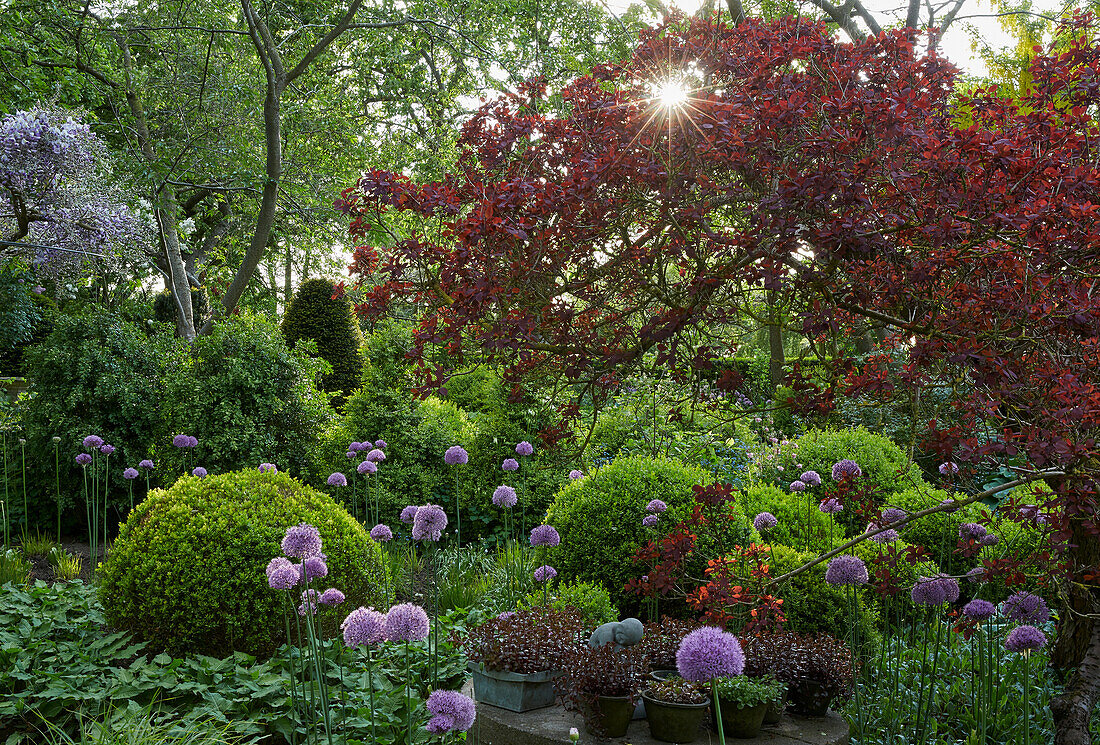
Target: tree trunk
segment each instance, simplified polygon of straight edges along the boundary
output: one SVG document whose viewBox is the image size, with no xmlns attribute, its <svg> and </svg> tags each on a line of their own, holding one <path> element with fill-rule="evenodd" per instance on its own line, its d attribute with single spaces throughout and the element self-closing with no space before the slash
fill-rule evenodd
<svg viewBox="0 0 1100 745">
<path fill-rule="evenodd" d="M 283 313 L 285 313 L 292 299 L 292 248 L 289 240 L 287 240 L 285 247 L 284 281 L 283 294 Z"/>
<path fill-rule="evenodd" d="M 191 297 L 191 290 L 186 267 L 180 248 L 177 226 L 177 206 L 171 187 L 165 187 L 162 207 L 157 208 L 156 213 L 168 266 L 171 291 L 177 307 L 177 331 L 184 339 L 193 340 L 196 335 Z"/>
</svg>

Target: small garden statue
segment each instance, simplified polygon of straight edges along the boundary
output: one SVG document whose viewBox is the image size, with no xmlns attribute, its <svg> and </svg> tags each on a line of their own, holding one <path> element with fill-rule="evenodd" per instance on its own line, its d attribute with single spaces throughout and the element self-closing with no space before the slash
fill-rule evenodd
<svg viewBox="0 0 1100 745">
<path fill-rule="evenodd" d="M 601 625 L 594 630 L 589 640 L 589 648 L 601 647 L 613 642 L 619 648 L 635 645 L 641 641 L 644 629 L 639 619 L 635 618 L 627 618 L 620 622 L 610 622 Z"/>
</svg>

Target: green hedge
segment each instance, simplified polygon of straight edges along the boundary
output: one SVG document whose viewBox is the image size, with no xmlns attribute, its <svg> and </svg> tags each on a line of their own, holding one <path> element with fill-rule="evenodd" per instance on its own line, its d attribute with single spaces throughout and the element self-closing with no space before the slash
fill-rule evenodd
<svg viewBox="0 0 1100 745">
<path fill-rule="evenodd" d="M 817 509 L 819 501 L 813 490 L 797 493 L 770 485 L 752 485 L 738 494 L 737 499 L 747 517 L 751 520 L 760 512 L 769 512 L 777 518 L 778 524 L 761 537 L 764 542 L 780 544 L 801 550 L 825 551 L 833 539 L 842 535 L 842 528 L 829 516 Z"/>
</svg>

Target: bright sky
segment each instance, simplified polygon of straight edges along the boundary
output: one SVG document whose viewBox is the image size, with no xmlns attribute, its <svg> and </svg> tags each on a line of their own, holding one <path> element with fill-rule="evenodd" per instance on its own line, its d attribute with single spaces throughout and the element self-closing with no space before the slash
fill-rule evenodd
<svg viewBox="0 0 1100 745">
<path fill-rule="evenodd" d="M 982 76 L 987 72 L 984 64 L 972 50 L 971 29 L 984 44 L 996 50 L 1009 45 L 1009 36 L 1003 31 L 998 18 L 973 16 L 990 16 L 993 12 L 989 0 L 967 0 L 967 4 L 961 9 L 956 20 L 941 41 L 940 52 L 967 73 L 976 76 Z M 904 16 L 907 5 L 904 0 L 864 0 L 864 4 L 883 26 L 891 25 L 888 19 L 895 18 L 899 24 Z M 674 4 L 687 13 L 694 12 L 702 4 L 702 0 L 672 0 Z M 605 0 L 607 6 L 612 12 L 620 13 L 631 4 L 631 0 Z M 836 5 L 843 5 L 842 0 L 836 0 Z M 718 0 L 724 9 L 724 0 Z"/>
</svg>

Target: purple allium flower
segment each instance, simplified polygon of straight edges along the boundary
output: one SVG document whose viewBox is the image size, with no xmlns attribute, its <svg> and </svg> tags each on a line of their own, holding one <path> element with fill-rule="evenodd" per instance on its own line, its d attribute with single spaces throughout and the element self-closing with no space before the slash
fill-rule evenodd
<svg viewBox="0 0 1100 745">
<path fill-rule="evenodd" d="M 1020 623 L 1044 623 L 1049 620 L 1050 614 L 1046 603 L 1041 597 L 1027 592 L 1016 592 L 1001 603 L 1001 611 L 1010 621 Z"/>
<path fill-rule="evenodd" d="M 667 509 L 667 504 L 663 501 L 659 499 L 652 499 L 646 506 L 646 511 L 652 513 L 664 513 Z"/>
<path fill-rule="evenodd" d="M 944 511 L 949 514 L 958 511 L 959 507 L 954 499 L 948 498 L 940 501 L 940 506 L 945 506 L 948 508 Z"/>
<path fill-rule="evenodd" d="M 789 483 L 789 490 L 792 492 L 803 492 L 807 487 L 805 483 L 800 480 Z"/>
<path fill-rule="evenodd" d="M 369 441 L 364 441 L 366 442 L 354 443 L 355 447 L 348 448 L 357 452 L 369 451 L 374 448 Z"/>
<path fill-rule="evenodd" d="M 658 515 L 654 514 L 648 514 L 643 517 L 641 522 L 644 527 L 656 527 L 659 521 Z"/>
<path fill-rule="evenodd" d="M 429 631 L 429 621 L 427 615 L 422 607 L 409 603 L 392 606 L 386 615 L 384 626 L 385 638 L 390 641 L 419 641 L 427 638 Z"/>
<path fill-rule="evenodd" d="M 581 479 L 584 475 L 582 471 L 575 469 L 570 471 L 569 476 L 570 480 L 577 480 Z"/>
<path fill-rule="evenodd" d="M 800 479 L 805 485 L 813 487 L 821 485 L 822 480 L 819 474 L 816 471 L 810 470 L 801 474 Z"/>
<path fill-rule="evenodd" d="M 943 589 L 946 602 L 953 603 L 959 599 L 960 593 L 960 587 L 958 581 L 952 577 L 942 574 L 938 574 L 936 579 L 941 585 Z"/>
<path fill-rule="evenodd" d="M 986 571 L 984 567 L 975 567 L 967 572 L 966 576 L 969 581 L 973 583 L 985 583 L 985 575 Z"/>
<path fill-rule="evenodd" d="M 349 455 L 354 456 L 360 449 L 361 443 L 356 441 L 352 441 L 349 445 L 347 449 Z"/>
<path fill-rule="evenodd" d="M 455 445 L 447 449 L 444 456 L 444 460 L 447 465 L 465 465 L 468 461 L 468 454 L 461 446 Z"/>
<path fill-rule="evenodd" d="M 151 470 L 154 468 L 154 464 L 150 459 L 145 459 L 140 461 L 138 465 L 141 469 Z"/>
<path fill-rule="evenodd" d="M 393 535 L 392 530 L 384 524 L 379 523 L 370 530 L 370 537 L 377 542 L 387 542 L 393 539 Z"/>
<path fill-rule="evenodd" d="M 849 459 L 842 459 L 832 466 L 832 480 L 839 482 L 848 479 L 857 478 L 862 475 L 862 471 L 858 465 L 853 461 Z"/>
<path fill-rule="evenodd" d="M 415 519 L 415 516 L 420 507 L 413 505 L 407 505 L 401 512 L 398 519 L 403 523 L 408 524 L 412 523 Z"/>
<path fill-rule="evenodd" d="M 435 690 L 429 696 L 425 704 L 427 711 L 433 715 L 426 726 L 429 732 L 440 734 L 447 732 L 465 732 L 471 728 L 475 720 L 475 704 L 473 700 L 459 692 L 450 690 Z"/>
<path fill-rule="evenodd" d="M 357 472 L 361 475 L 373 474 L 377 472 L 378 468 L 374 462 L 367 460 L 363 460 L 357 467 Z"/>
<path fill-rule="evenodd" d="M 372 646 L 385 640 L 384 628 L 386 616 L 372 608 L 360 607 L 348 614 L 341 624 L 344 642 L 347 647 L 354 648 L 361 646 Z"/>
<path fill-rule="evenodd" d="M 188 442 L 187 447 L 194 448 L 198 446 L 198 439 L 193 436 L 188 436 Z"/>
<path fill-rule="evenodd" d="M 939 465 L 938 469 L 940 474 L 946 476 L 950 474 L 955 474 L 959 473 L 959 466 L 955 462 L 948 461 Z"/>
<path fill-rule="evenodd" d="M 203 467 L 199 466 L 192 470 L 192 475 L 199 478 L 205 478 L 208 474 L 207 470 Z"/>
<path fill-rule="evenodd" d="M 834 514 L 843 511 L 843 506 L 837 499 L 830 497 L 820 502 L 819 509 L 823 514 Z"/>
<path fill-rule="evenodd" d="M 125 469 L 122 475 L 124 479 L 131 480 L 136 479 L 140 475 L 138 470 L 134 468 L 130 467 L 130 468 Z"/>
<path fill-rule="evenodd" d="M 323 605 L 334 606 L 342 604 L 345 602 L 345 595 L 339 590 L 335 588 L 327 588 L 321 595 L 318 602 Z"/>
<path fill-rule="evenodd" d="M 302 523 L 296 526 L 292 526 L 287 529 L 281 543 L 281 547 L 285 555 L 292 558 L 303 559 L 320 555 L 322 546 L 321 538 L 318 530 L 313 525 Z"/>
<path fill-rule="evenodd" d="M 350 450 L 345 453 L 347 459 L 352 460 L 353 460 L 357 457 L 357 453 L 354 451 Z"/>
<path fill-rule="evenodd" d="M 514 488 L 504 485 L 499 485 L 494 491 L 492 498 L 493 504 L 501 508 L 511 508 L 517 504 L 518 499 Z"/>
<path fill-rule="evenodd" d="M 1043 647 L 1047 641 L 1044 634 L 1033 625 L 1021 625 L 1012 630 L 1007 636 L 1004 643 L 1005 647 L 1008 651 L 1028 654 L 1031 650 Z"/>
<path fill-rule="evenodd" d="M 895 529 L 888 529 L 871 536 L 870 540 L 883 544 L 888 543 L 892 543 L 900 539 L 900 535 Z M 878 531 L 882 526 L 875 522 L 873 522 L 868 525 L 866 532 L 871 532 Z"/>
<path fill-rule="evenodd" d="M 41 286 L 42 285 L 37 285 L 32 289 L 32 293 L 42 295 L 45 291 L 45 287 Z"/>
<path fill-rule="evenodd" d="M 543 565 L 535 569 L 533 577 L 536 582 L 542 583 L 551 580 L 557 576 L 557 571 L 551 566 L 547 565 Z"/>
<path fill-rule="evenodd" d="M 366 460 L 377 463 L 385 461 L 386 457 L 385 453 L 380 449 L 372 449 L 365 456 Z"/>
<path fill-rule="evenodd" d="M 869 579 L 868 571 L 864 562 L 856 556 L 848 555 L 842 555 L 836 557 L 829 562 L 825 576 L 825 582 L 834 585 L 857 585 L 866 584 Z"/>
<path fill-rule="evenodd" d="M 307 604 L 309 614 L 314 615 L 317 611 L 317 604 L 320 596 L 317 590 L 310 588 L 303 591 L 301 595 L 301 602 L 298 608 L 298 614 L 304 617 L 307 612 Z"/>
<path fill-rule="evenodd" d="M 173 446 L 180 448 L 185 448 L 190 446 L 190 438 L 186 435 L 180 434 L 174 436 L 172 442 Z"/>
<path fill-rule="evenodd" d="M 388 443 L 385 440 L 379 439 L 374 442 L 374 447 L 380 450 L 384 450 L 388 447 Z"/>
<path fill-rule="evenodd" d="M 502 470 L 507 471 L 515 471 L 519 469 L 519 465 L 517 460 L 513 458 L 506 458 L 502 463 Z"/>
<path fill-rule="evenodd" d="M 983 546 L 989 546 L 996 545 L 998 541 L 998 535 L 991 533 L 989 533 L 978 542 Z"/>
<path fill-rule="evenodd" d="M 109 444 L 105 443 L 99 447 L 99 451 L 104 455 L 109 456 L 115 452 L 115 447 Z"/>
<path fill-rule="evenodd" d="M 340 487 L 347 487 L 347 478 L 343 473 L 335 472 L 328 476 L 327 483 L 329 486 Z"/>
<path fill-rule="evenodd" d="M 976 621 L 985 621 L 992 617 L 996 611 L 995 606 L 988 601 L 980 599 L 973 599 L 964 606 L 963 612 L 967 617 Z"/>
<path fill-rule="evenodd" d="M 515 454 L 522 456 L 529 456 L 533 454 L 533 446 L 527 441 L 522 441 L 515 446 Z"/>
<path fill-rule="evenodd" d="M 104 440 L 100 437 L 96 435 L 89 435 L 83 439 L 82 444 L 85 449 L 97 449 L 104 444 Z"/>
<path fill-rule="evenodd" d="M 278 473 L 278 470 L 275 464 L 271 463 L 261 463 L 258 469 L 260 473 L 264 473 L 268 472 L 273 473 Z"/>
<path fill-rule="evenodd" d="M 753 524 L 755 529 L 759 532 L 763 532 L 772 528 L 778 524 L 778 520 L 772 513 L 766 512 L 761 512 L 754 517 Z"/>
<path fill-rule="evenodd" d="M 911 598 L 914 603 L 920 605 L 942 605 L 946 600 L 946 590 L 943 585 L 934 578 L 920 577 L 911 590 Z"/>
<path fill-rule="evenodd" d="M 439 541 L 443 530 L 448 524 L 446 513 L 440 506 L 430 504 L 418 508 L 413 521 L 412 534 L 413 540 L 424 540 Z"/>
<path fill-rule="evenodd" d="M 985 527 L 976 523 L 968 522 L 960 525 L 959 530 L 959 536 L 960 540 L 966 541 L 970 540 L 979 541 L 987 535 L 987 531 Z"/>
<path fill-rule="evenodd" d="M 704 626 L 690 633 L 683 638 L 676 655 L 677 670 L 685 680 L 703 682 L 722 677 L 731 677 L 743 674 L 745 657 L 739 641 L 734 635 L 712 626 Z"/>
<path fill-rule="evenodd" d="M 284 557 L 275 557 L 268 564 L 265 571 L 270 589 L 288 590 L 297 585 L 300 580 L 300 575 L 297 567 Z"/>
<path fill-rule="evenodd" d="M 904 510 L 899 508 L 890 507 L 882 511 L 880 521 L 883 526 L 899 522 L 907 517 L 908 513 Z"/>
<path fill-rule="evenodd" d="M 78 465 L 85 466 L 89 465 L 92 461 L 92 456 L 86 453 L 80 453 L 75 457 L 75 461 Z"/>
<path fill-rule="evenodd" d="M 327 576 L 328 572 L 327 563 L 322 555 L 316 555 L 305 558 L 302 563 L 304 575 L 307 580 L 310 580 Z"/>
<path fill-rule="evenodd" d="M 534 547 L 542 546 L 553 547 L 560 545 L 560 536 L 557 530 L 553 526 L 542 524 L 532 529 L 530 536 L 530 545 Z"/>
</svg>

